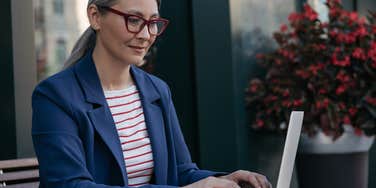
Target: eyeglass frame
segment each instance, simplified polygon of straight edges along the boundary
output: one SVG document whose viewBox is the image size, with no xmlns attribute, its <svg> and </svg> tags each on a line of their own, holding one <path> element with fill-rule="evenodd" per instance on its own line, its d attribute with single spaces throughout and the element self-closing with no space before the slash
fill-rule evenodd
<svg viewBox="0 0 376 188">
<path fill-rule="evenodd" d="M 125 26 L 128 32 L 135 34 L 137 34 L 141 32 L 144 28 L 146 25 L 150 35 L 157 36 L 161 35 L 165 30 L 167 27 L 169 23 L 169 20 L 162 18 L 158 18 L 147 20 L 141 16 L 138 15 L 125 13 L 121 11 L 117 10 L 107 6 L 101 6 L 97 5 L 97 7 L 104 9 L 111 12 L 112 13 L 119 15 L 123 17 Z M 140 27 L 139 31 L 135 32 L 134 31 L 130 31 L 128 27 L 128 18 L 132 16 L 136 17 L 142 20 L 143 22 Z M 156 34 L 152 34 L 154 33 L 150 32 L 150 28 L 149 25 L 156 22 L 159 21 L 161 21 L 166 24 L 162 27 L 160 32 Z"/>
</svg>

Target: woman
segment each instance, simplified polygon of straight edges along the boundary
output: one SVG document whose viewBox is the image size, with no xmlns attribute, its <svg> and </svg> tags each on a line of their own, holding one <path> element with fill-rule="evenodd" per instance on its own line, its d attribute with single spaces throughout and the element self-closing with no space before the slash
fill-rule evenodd
<svg viewBox="0 0 376 188">
<path fill-rule="evenodd" d="M 246 171 L 239 171 L 229 174 L 200 170 L 191 161 L 189 153 L 180 130 L 168 86 L 161 80 L 133 66 L 141 62 L 158 35 L 166 28 L 168 21 L 159 17 L 158 9 L 160 0 L 89 0 L 87 11 L 91 27 L 90 26 L 76 44 L 65 70 L 49 78 L 38 85 L 33 94 L 33 123 L 32 132 L 34 145 L 40 166 L 40 187 L 58 188 L 63 187 L 107 188 L 139 186 L 144 187 L 172 187 L 183 186 L 188 188 L 201 187 L 239 187 L 237 183 L 244 181 L 256 187 L 266 188 L 271 186 L 263 175 Z"/>
</svg>

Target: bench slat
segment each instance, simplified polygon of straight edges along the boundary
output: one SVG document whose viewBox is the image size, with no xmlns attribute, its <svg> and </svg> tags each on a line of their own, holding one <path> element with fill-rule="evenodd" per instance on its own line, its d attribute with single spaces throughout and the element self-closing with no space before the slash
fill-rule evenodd
<svg viewBox="0 0 376 188">
<path fill-rule="evenodd" d="M 39 182 L 33 182 L 29 183 L 25 183 L 13 185 L 7 185 L 6 188 L 38 188 L 39 184 Z"/>
<path fill-rule="evenodd" d="M 29 167 L 38 166 L 38 162 L 36 158 L 24 158 L 26 159 L 22 159 L 8 160 L 0 161 L 0 170 L 8 169 L 12 168 Z"/>
<path fill-rule="evenodd" d="M 39 178 L 39 170 L 24 170 L 26 171 L 22 171 L 12 172 L 0 174 L 0 182 L 4 182 L 18 180 L 23 180 L 28 179 Z"/>
</svg>

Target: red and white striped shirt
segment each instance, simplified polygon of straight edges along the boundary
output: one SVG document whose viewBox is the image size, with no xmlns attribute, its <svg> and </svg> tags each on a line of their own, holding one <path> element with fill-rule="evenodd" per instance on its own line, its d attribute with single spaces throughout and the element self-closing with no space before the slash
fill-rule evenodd
<svg viewBox="0 0 376 188">
<path fill-rule="evenodd" d="M 139 186 L 149 184 L 153 173 L 154 164 L 151 145 L 146 126 L 142 105 L 140 99 L 139 92 L 136 86 L 133 85 L 125 89 L 119 90 L 104 91 L 106 99 L 108 104 L 116 126 L 120 140 L 128 176 L 128 186 Z"/>
</svg>

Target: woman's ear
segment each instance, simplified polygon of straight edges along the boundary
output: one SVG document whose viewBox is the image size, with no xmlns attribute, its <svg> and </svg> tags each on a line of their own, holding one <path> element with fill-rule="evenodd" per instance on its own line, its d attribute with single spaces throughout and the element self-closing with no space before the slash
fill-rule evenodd
<svg viewBox="0 0 376 188">
<path fill-rule="evenodd" d="M 90 25 L 92 28 L 93 29 L 96 31 L 100 30 L 101 25 L 100 19 L 101 21 L 101 15 L 99 11 L 97 6 L 93 4 L 90 4 L 87 9 L 87 13 Z"/>
</svg>

